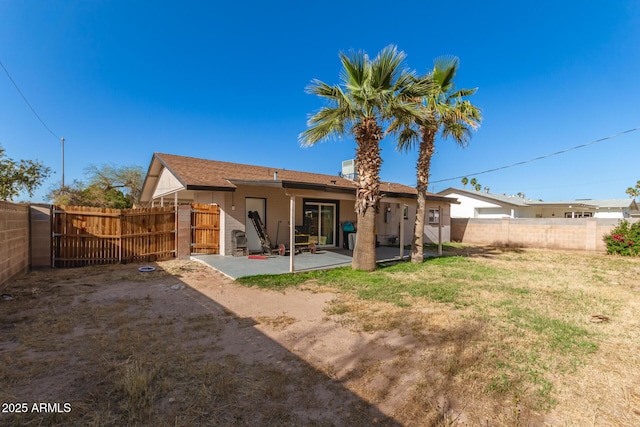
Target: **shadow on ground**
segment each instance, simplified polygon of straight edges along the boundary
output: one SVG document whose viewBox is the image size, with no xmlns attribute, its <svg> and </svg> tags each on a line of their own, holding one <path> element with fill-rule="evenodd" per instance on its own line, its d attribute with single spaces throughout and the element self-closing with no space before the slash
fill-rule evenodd
<svg viewBox="0 0 640 427">
<path fill-rule="evenodd" d="M 0 413 L 0 424 L 13 425 L 221 425 L 400 425 L 397 421 L 303 360 L 256 329 L 253 318 L 241 317 L 189 286 L 183 278 L 207 273 L 188 270 L 176 263 L 171 269 L 155 263 L 156 273 L 139 273 L 136 265 L 89 267 L 76 269 L 35 272 L 5 285 L 1 292 L 12 297 L 0 302 L 0 401 L 26 403 L 10 413 Z"/>
</svg>

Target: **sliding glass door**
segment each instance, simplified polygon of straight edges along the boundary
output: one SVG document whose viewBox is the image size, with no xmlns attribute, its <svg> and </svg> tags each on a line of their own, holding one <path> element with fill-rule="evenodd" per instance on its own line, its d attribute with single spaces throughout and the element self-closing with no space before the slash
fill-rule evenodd
<svg viewBox="0 0 640 427">
<path fill-rule="evenodd" d="M 332 203 L 312 202 L 305 202 L 304 207 L 304 221 L 308 229 L 310 236 L 310 242 L 316 243 L 320 246 L 336 246 L 336 205 Z"/>
</svg>

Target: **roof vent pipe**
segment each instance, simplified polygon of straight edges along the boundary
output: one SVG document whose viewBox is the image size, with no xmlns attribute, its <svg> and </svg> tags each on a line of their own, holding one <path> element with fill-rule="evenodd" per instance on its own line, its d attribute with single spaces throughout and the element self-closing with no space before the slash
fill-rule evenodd
<svg viewBox="0 0 640 427">
<path fill-rule="evenodd" d="M 277 171 L 274 171 L 274 176 L 273 174 L 274 178 L 274 181 L 278 180 L 277 179 L 278 173 Z"/>
</svg>

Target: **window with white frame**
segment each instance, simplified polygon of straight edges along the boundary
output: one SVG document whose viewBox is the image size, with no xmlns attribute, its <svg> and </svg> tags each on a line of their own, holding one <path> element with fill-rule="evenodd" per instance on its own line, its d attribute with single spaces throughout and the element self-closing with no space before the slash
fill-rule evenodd
<svg viewBox="0 0 640 427">
<path fill-rule="evenodd" d="M 428 214 L 428 220 L 429 224 L 439 224 L 440 220 L 439 214 L 440 216 L 439 209 L 437 208 L 430 208 Z"/>
</svg>

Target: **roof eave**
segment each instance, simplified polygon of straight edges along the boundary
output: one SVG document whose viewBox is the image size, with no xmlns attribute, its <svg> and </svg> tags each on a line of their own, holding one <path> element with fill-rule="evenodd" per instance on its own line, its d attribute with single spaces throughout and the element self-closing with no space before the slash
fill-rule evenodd
<svg viewBox="0 0 640 427">
<path fill-rule="evenodd" d="M 227 181 L 234 185 L 247 185 L 275 187 L 282 187 L 282 180 L 260 180 L 242 179 L 228 178 Z"/>
<path fill-rule="evenodd" d="M 184 181 L 169 167 L 167 165 L 163 159 L 161 158 L 160 153 L 154 152 L 145 176 L 142 187 L 142 191 L 139 202 L 144 203 L 152 200 L 156 185 L 161 173 L 162 168 L 166 168 L 180 183 L 183 187 L 187 187 Z M 147 190 L 147 183 L 151 184 L 149 180 L 155 180 L 156 182 L 152 190 Z M 156 161 L 159 166 L 159 170 L 157 174 L 151 174 L 152 170 L 156 164 Z M 148 194 L 149 198 L 143 202 L 143 200 L 146 191 L 152 194 Z"/>
<path fill-rule="evenodd" d="M 235 186 L 231 187 L 227 186 L 219 186 L 197 185 L 187 185 L 186 190 L 210 191 L 222 191 L 233 192 L 237 191 Z"/>
<path fill-rule="evenodd" d="M 321 184 L 309 183 L 305 183 L 293 181 L 281 181 L 283 188 L 301 189 L 310 190 L 315 190 L 329 192 L 335 192 L 344 193 L 355 194 L 356 190 L 356 187 L 351 188 L 334 185 Z"/>
<path fill-rule="evenodd" d="M 426 195 L 426 200 L 433 201 L 448 203 L 453 204 L 461 204 L 456 198 L 452 198 L 448 197 L 433 195 Z"/>
<path fill-rule="evenodd" d="M 531 205 L 525 201 L 517 201 L 515 204 L 514 202 L 493 197 L 491 195 L 487 196 L 486 193 L 482 193 L 473 191 L 469 191 L 464 189 L 459 189 L 452 187 L 446 189 L 439 192 L 437 194 L 452 193 L 462 193 L 469 196 L 474 196 L 485 201 L 489 203 L 497 203 L 509 205 L 515 207 L 526 207 Z"/>
<path fill-rule="evenodd" d="M 417 195 L 413 193 L 400 192 L 382 191 L 380 193 L 382 197 L 400 198 L 404 198 L 417 199 Z"/>
</svg>

